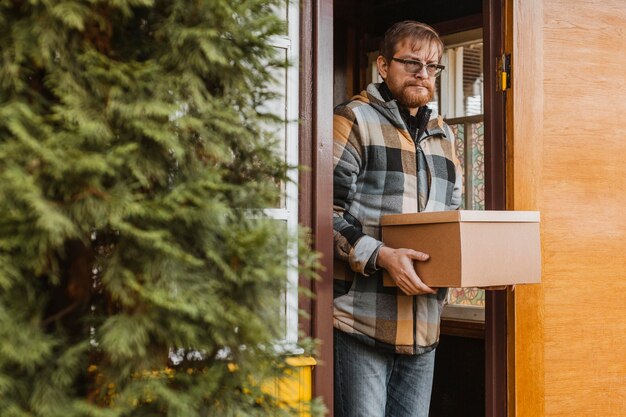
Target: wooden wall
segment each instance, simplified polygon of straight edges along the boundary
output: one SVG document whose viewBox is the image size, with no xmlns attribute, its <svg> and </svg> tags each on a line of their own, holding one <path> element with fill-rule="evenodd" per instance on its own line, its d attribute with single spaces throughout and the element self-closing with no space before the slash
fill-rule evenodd
<svg viewBox="0 0 626 417">
<path fill-rule="evenodd" d="M 511 349 L 513 366 L 510 415 L 534 417 L 581 416 L 624 417 L 626 411 L 626 1 L 619 0 L 509 0 L 513 12 L 513 22 L 514 82 L 509 168 L 509 209 L 538 208 L 542 216 L 543 285 L 535 288 L 517 288 L 509 318 L 514 322 Z M 535 108 L 533 100 L 541 100 Z"/>
</svg>

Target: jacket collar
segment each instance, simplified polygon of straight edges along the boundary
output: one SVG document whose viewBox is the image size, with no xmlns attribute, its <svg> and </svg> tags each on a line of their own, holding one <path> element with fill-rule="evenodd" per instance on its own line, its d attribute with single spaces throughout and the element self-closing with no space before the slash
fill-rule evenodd
<svg viewBox="0 0 626 417">
<path fill-rule="evenodd" d="M 404 111 L 408 115 L 408 110 L 399 105 L 397 101 L 392 95 L 385 83 L 372 83 L 359 95 L 353 98 L 357 100 L 368 103 L 379 113 L 389 120 L 396 128 L 404 130 L 408 132 L 407 125 L 402 113 Z M 441 120 L 433 119 L 428 122 L 423 137 L 435 135 L 439 135 L 446 136 L 445 132 L 442 128 Z"/>
</svg>

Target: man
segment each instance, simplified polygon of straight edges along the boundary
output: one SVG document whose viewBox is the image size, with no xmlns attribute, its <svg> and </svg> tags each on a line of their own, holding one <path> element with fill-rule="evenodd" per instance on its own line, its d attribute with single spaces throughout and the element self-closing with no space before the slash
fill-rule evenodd
<svg viewBox="0 0 626 417">
<path fill-rule="evenodd" d="M 384 83 L 370 84 L 364 92 L 336 108 L 334 118 L 334 192 L 335 298 L 334 302 L 335 384 L 335 417 L 428 417 L 434 365 L 434 351 L 438 342 L 440 315 L 447 290 L 428 288 L 417 275 L 413 263 L 428 261 L 427 254 L 408 249 L 386 247 L 380 240 L 380 217 L 385 214 L 458 209 L 461 201 L 462 172 L 454 151 L 454 138 L 450 128 L 439 119 L 430 120 L 430 110 L 425 106 L 433 97 L 436 78 L 444 67 L 439 64 L 444 47 L 437 33 L 429 25 L 407 20 L 394 25 L 386 32 L 377 61 L 377 67 Z M 396 286 L 383 286 L 383 269 L 395 281 Z"/>
</svg>

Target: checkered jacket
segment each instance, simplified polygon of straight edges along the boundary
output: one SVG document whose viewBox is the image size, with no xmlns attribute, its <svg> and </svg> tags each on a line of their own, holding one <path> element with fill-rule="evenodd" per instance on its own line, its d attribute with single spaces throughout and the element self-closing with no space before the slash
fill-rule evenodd
<svg viewBox="0 0 626 417">
<path fill-rule="evenodd" d="M 450 210 L 458 209 L 461 201 L 462 172 L 455 154 L 453 133 L 440 119 L 431 120 L 416 144 L 407 129 L 395 100 L 384 102 L 376 84 L 370 84 L 366 90 L 348 102 L 337 107 L 334 116 L 334 210 L 333 216 L 334 234 L 334 326 L 373 346 L 403 354 L 419 354 L 432 350 L 438 344 L 440 316 L 447 290 L 442 288 L 434 295 L 408 296 L 396 287 L 383 286 L 382 270 L 376 268 L 376 257 L 382 244 L 380 240 L 380 217 L 387 214 Z M 417 171 L 418 151 L 423 153 L 426 164 Z M 418 178 L 426 178 L 424 186 L 418 187 Z"/>
</svg>

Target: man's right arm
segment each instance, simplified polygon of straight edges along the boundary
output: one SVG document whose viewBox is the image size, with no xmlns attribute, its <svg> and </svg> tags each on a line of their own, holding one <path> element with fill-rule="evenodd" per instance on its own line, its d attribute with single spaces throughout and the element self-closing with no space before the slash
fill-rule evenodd
<svg viewBox="0 0 626 417">
<path fill-rule="evenodd" d="M 355 197 L 357 178 L 362 168 L 362 157 L 363 151 L 356 119 L 351 111 L 346 108 L 341 108 L 334 114 L 334 167 L 333 178 L 334 186 L 333 209 L 334 247 L 335 257 L 347 261 L 352 270 L 367 276 L 376 271 L 379 267 L 386 269 L 401 290 L 407 294 L 412 295 L 432 293 L 437 292 L 424 284 L 417 275 L 413 265 L 413 261 L 424 261 L 428 259 L 428 255 L 413 250 L 401 248 L 395 249 L 383 246 L 382 242 L 363 233 L 357 219 L 351 217 L 347 211 Z"/>
<path fill-rule="evenodd" d="M 335 111 L 333 129 L 334 133 L 333 140 L 334 167 L 333 176 L 333 213 L 334 247 L 335 257 L 348 263 L 353 270 L 364 275 L 369 275 L 376 271 L 375 259 L 382 242 L 364 233 L 361 226 L 356 218 L 350 215 L 349 210 L 355 198 L 358 198 L 356 188 L 357 179 L 363 167 L 363 148 L 356 119 L 353 112 L 348 107 L 340 107 Z"/>
</svg>

